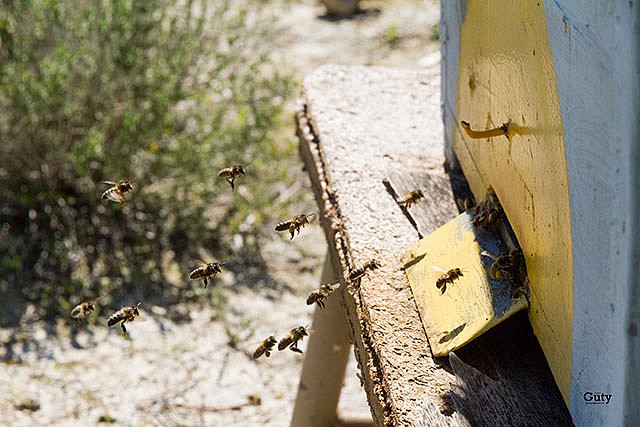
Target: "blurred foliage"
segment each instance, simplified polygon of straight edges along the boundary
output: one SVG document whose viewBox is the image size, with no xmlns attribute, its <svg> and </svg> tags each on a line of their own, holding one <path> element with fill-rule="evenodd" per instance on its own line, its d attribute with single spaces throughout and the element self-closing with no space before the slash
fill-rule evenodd
<svg viewBox="0 0 640 427">
<path fill-rule="evenodd" d="M 432 41 L 439 41 L 440 37 L 440 31 L 439 24 L 440 23 L 436 24 L 432 27 L 430 36 L 429 40 Z"/>
<path fill-rule="evenodd" d="M 281 191 L 267 185 L 286 176 L 293 144 L 274 143 L 273 130 L 279 123 L 282 106 L 292 87 L 291 79 L 270 61 L 269 51 L 274 29 L 264 2 L 148 0 L 83 0 L 76 2 L 57 0 L 3 0 L 0 15 L 0 271 L 4 288 L 35 302 L 49 315 L 68 309 L 81 300 L 101 296 L 101 304 L 132 303 L 149 295 L 176 296 L 185 290 L 167 285 L 165 270 L 168 253 L 181 266 L 192 267 L 200 246 L 218 256 L 225 233 L 259 225 Z M 131 179 L 137 188 L 125 206 L 101 201 L 100 195 L 107 187 L 100 181 Z M 232 193 L 227 183 L 217 177 L 217 171 L 233 163 L 250 163 L 247 176 L 237 180 L 241 188 Z"/>
<path fill-rule="evenodd" d="M 393 23 L 386 28 L 384 32 L 384 38 L 387 44 L 391 46 L 392 47 L 398 43 L 399 39 L 399 29 L 397 24 Z"/>
</svg>

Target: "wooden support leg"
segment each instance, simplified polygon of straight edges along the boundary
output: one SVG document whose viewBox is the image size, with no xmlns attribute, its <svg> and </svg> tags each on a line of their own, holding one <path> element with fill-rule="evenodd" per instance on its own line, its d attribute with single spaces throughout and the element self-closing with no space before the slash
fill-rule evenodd
<svg viewBox="0 0 640 427">
<path fill-rule="evenodd" d="M 337 408 L 349 356 L 350 344 L 345 315 L 340 299 L 340 295 L 336 292 L 327 299 L 325 309 L 316 308 L 311 328 L 313 332 L 310 337 L 304 360 L 303 367 L 291 424 L 292 427 L 327 427 L 334 426 L 338 423 Z M 329 255 L 326 256 L 321 283 L 333 283 L 338 282 Z"/>
</svg>

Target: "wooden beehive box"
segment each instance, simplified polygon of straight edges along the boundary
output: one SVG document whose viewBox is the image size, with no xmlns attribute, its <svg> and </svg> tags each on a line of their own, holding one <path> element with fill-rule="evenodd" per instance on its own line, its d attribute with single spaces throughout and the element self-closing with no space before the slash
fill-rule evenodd
<svg viewBox="0 0 640 427">
<path fill-rule="evenodd" d="M 449 168 L 461 168 L 478 200 L 491 185 L 496 191 L 525 255 L 531 290 L 529 319 L 576 425 L 632 425 L 640 421 L 640 340 L 638 333 L 640 318 L 640 292 L 637 285 L 640 246 L 638 212 L 640 144 L 639 105 L 639 15 L 637 2 L 621 1 L 614 2 L 553 0 L 543 1 L 455 0 L 442 2 L 441 39 L 442 43 L 443 111 Z M 474 130 L 487 130 L 511 122 L 512 136 L 486 139 L 469 139 L 459 124 L 468 121 Z M 597 394 L 610 396 L 608 403 L 593 404 Z"/>
</svg>

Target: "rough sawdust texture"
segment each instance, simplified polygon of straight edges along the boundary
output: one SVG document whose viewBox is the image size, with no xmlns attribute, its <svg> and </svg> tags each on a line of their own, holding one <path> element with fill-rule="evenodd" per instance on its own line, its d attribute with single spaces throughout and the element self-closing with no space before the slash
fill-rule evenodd
<svg viewBox="0 0 640 427">
<path fill-rule="evenodd" d="M 410 425 L 418 418 L 425 395 L 443 412 L 454 412 L 448 395 L 449 383 L 456 379 L 432 359 L 426 338 L 399 260 L 405 249 L 418 240 L 417 234 L 382 183 L 388 171 L 397 168 L 443 171 L 443 135 L 440 117 L 440 88 L 437 70 L 418 72 L 378 68 L 323 66 L 307 77 L 304 82 L 307 109 L 298 114 L 299 133 L 302 137 L 301 152 L 310 173 L 323 218 L 323 225 L 329 241 L 334 240 L 336 244 L 332 249 L 334 262 L 339 261 L 338 271 L 349 272 L 373 258 L 380 260 L 381 268 L 363 278 L 359 288 L 350 285 L 346 303 L 350 326 L 376 425 Z M 442 223 L 449 218 L 433 218 Z"/>
</svg>

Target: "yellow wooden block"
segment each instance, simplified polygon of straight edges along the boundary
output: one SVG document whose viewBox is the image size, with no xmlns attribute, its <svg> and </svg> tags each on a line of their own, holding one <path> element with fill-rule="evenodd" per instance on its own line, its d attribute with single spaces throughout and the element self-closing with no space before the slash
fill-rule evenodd
<svg viewBox="0 0 640 427">
<path fill-rule="evenodd" d="M 480 229 L 475 229 L 471 223 L 473 210 L 460 215 L 415 244 L 403 255 L 401 260 L 404 265 L 422 321 L 428 336 L 433 356 L 444 356 L 456 349 L 461 347 L 518 311 L 529 307 L 525 294 L 514 291 L 512 283 L 504 279 L 491 279 L 488 273 L 494 259 L 480 254 L 484 251 L 496 256 L 505 255 L 508 251 L 504 244 L 493 234 Z M 436 286 L 437 279 L 449 270 L 457 268 L 461 270 L 462 276 L 444 286 L 444 292 Z"/>
</svg>

